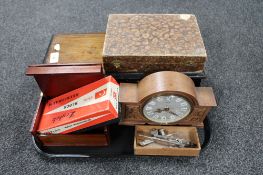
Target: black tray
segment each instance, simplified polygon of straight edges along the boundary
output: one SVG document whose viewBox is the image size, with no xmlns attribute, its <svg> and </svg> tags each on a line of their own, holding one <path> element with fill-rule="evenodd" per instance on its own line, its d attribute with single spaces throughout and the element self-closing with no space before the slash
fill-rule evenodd
<svg viewBox="0 0 263 175">
<path fill-rule="evenodd" d="M 134 154 L 133 148 L 134 142 L 134 136 L 135 130 L 134 126 L 123 126 L 116 124 L 110 126 L 110 145 L 106 147 L 72 147 L 50 146 L 43 146 L 40 141 L 33 136 L 32 137 L 33 144 L 36 150 L 41 154 L 48 157 L 67 157 L 71 158 L 76 157 L 76 158 L 81 157 L 99 157 L 122 156 L 133 156 Z M 112 76 L 119 82 L 128 82 L 130 83 L 137 82 L 146 76 L 144 73 L 107 73 Z M 198 129 L 199 139 L 200 139 L 202 151 L 207 147 L 210 142 L 211 134 L 211 130 L 209 122 L 208 117 L 204 121 L 204 129 Z M 206 79 L 206 75 L 204 71 L 199 72 L 183 72 L 188 76 L 195 82 L 195 86 L 199 87 L 202 79 Z M 48 48 L 46 54 L 46 56 L 48 52 Z M 43 64 L 45 60 L 44 58 Z"/>
<path fill-rule="evenodd" d="M 39 153 L 45 156 L 50 157 L 65 157 L 72 158 L 77 157 L 75 158 L 88 157 L 101 157 L 124 156 L 134 156 L 133 146 L 134 144 L 134 126 L 124 126 L 115 124 L 110 126 L 110 133 L 111 141 L 109 146 L 105 147 L 72 147 L 48 146 L 50 147 L 42 146 L 38 140 L 32 137 L 34 146 Z M 207 147 L 211 140 L 211 130 L 208 118 L 206 118 L 204 122 L 204 128 L 198 128 L 198 132 L 201 144 L 202 151 L 204 151 Z"/>
</svg>

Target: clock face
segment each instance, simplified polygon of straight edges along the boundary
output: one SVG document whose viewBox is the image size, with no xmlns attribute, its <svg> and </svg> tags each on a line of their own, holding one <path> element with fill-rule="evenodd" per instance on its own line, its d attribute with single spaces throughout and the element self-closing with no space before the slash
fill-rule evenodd
<svg viewBox="0 0 263 175">
<path fill-rule="evenodd" d="M 162 96 L 154 97 L 149 100 L 145 105 L 143 108 L 143 115 L 148 119 L 154 122 L 165 124 L 172 123 L 177 121 L 180 120 L 188 115 L 191 111 L 191 106 L 189 102 L 184 98 L 176 95 L 164 95 Z"/>
</svg>

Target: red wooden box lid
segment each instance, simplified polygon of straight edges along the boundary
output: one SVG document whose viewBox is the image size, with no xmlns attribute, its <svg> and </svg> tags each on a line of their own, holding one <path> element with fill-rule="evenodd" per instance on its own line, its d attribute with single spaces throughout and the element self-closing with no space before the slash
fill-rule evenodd
<svg viewBox="0 0 263 175">
<path fill-rule="evenodd" d="M 52 98 L 73 90 L 93 82 L 98 80 L 104 77 L 101 64 L 40 64 L 38 65 L 30 65 L 26 71 L 26 75 L 33 76 L 36 80 L 44 96 Z"/>
</svg>

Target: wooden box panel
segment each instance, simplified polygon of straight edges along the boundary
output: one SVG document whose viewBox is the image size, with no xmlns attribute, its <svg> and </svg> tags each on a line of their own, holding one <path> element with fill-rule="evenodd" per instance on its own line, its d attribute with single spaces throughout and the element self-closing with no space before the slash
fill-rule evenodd
<svg viewBox="0 0 263 175">
<path fill-rule="evenodd" d="M 148 155 L 169 156 L 198 156 L 200 152 L 201 148 L 199 138 L 196 127 L 188 127 L 168 126 L 157 126 L 141 125 L 137 125 L 135 129 L 134 147 L 134 151 L 135 155 Z M 149 133 L 152 128 L 158 129 L 163 128 L 169 133 L 175 133 L 175 132 L 183 138 L 191 140 L 191 141 L 197 145 L 197 147 L 195 148 L 178 148 L 174 147 L 172 148 L 153 143 L 149 145 L 142 147 L 137 144 L 139 139 L 138 134 L 139 132 L 148 133 Z"/>
<path fill-rule="evenodd" d="M 103 57 L 104 67 L 106 72 L 144 72 L 149 73 L 166 70 L 184 72 L 198 72 L 203 71 L 205 62 L 207 57 L 205 48 L 195 16 L 188 14 L 113 14 L 109 16 L 106 33 L 103 52 Z"/>
<path fill-rule="evenodd" d="M 56 63 L 58 64 L 79 63 L 93 63 L 102 64 L 102 52 L 104 41 L 105 33 L 87 33 L 85 34 L 60 34 L 54 35 L 52 39 L 47 52 L 46 57 L 44 62 L 48 64 L 50 63 L 54 63 L 51 59 L 51 54 L 57 52 L 59 53 L 59 57 Z M 56 45 L 59 45 L 60 50 L 56 50 Z"/>
<path fill-rule="evenodd" d="M 95 134 L 69 134 L 61 135 L 63 134 L 53 135 L 38 135 L 38 139 L 42 142 L 43 146 L 108 146 L 109 142 L 107 137 L 108 137 L 107 133 L 101 132 L 99 134 L 99 132 Z"/>
<path fill-rule="evenodd" d="M 38 140 L 44 146 L 108 146 L 110 141 L 109 136 L 109 131 L 107 127 L 103 127 L 95 129 L 90 132 L 71 134 L 66 134 L 46 135 L 42 135 L 38 133 L 37 132 L 38 127 L 42 114 L 47 99 L 41 95 L 33 120 L 30 131 L 37 141 Z"/>
</svg>

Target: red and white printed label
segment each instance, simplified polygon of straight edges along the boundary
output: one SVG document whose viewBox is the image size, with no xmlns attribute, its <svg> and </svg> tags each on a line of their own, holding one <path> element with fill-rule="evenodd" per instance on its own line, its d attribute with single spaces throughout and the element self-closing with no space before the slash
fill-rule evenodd
<svg viewBox="0 0 263 175">
<path fill-rule="evenodd" d="M 109 99 L 109 93 L 104 95 L 100 97 L 102 98 L 97 98 L 94 96 L 98 93 L 101 93 L 102 90 L 106 90 L 104 91 L 107 92 L 107 89 L 106 89 L 110 83 L 110 82 L 106 84 L 84 95 L 78 98 L 63 105 L 51 111 L 44 113 L 44 115 L 49 114 L 51 114 L 56 113 L 73 109 L 79 108 L 81 107 L 90 105 L 105 101 L 105 100 Z"/>
<path fill-rule="evenodd" d="M 81 127 L 87 127 L 96 125 L 118 117 L 118 102 L 119 86 L 117 82 L 110 76 L 96 82 L 65 94 L 48 101 L 45 107 L 42 118 L 40 122 L 38 131 L 41 133 L 57 134 L 71 132 L 75 129 L 78 130 L 83 128 Z"/>
<path fill-rule="evenodd" d="M 65 125 L 64 125 L 50 129 L 46 130 L 40 131 L 41 134 L 56 134 L 65 132 L 67 130 L 71 130 L 69 129 L 75 128 L 88 123 L 103 117 L 108 114 L 104 114 L 104 115 L 99 116 L 91 118 L 90 118 L 83 120 L 75 122 Z"/>
</svg>

